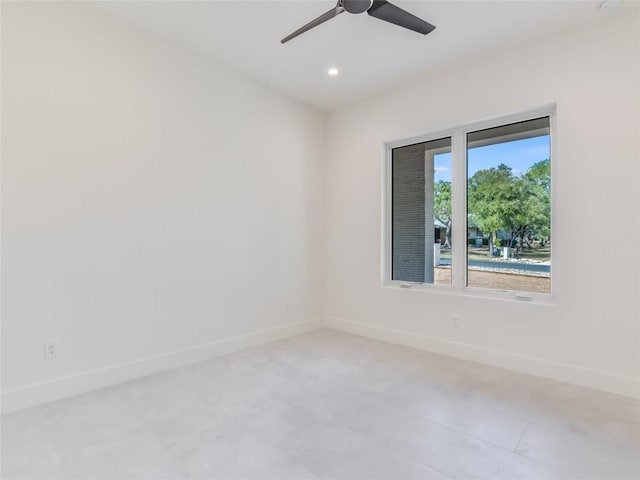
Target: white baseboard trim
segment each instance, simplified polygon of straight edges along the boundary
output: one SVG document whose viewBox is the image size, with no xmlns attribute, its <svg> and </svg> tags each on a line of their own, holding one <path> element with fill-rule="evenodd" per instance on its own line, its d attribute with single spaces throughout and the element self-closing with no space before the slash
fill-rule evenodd
<svg viewBox="0 0 640 480">
<path fill-rule="evenodd" d="M 14 388 L 1 392 L 1 413 L 7 413 L 121 383 L 160 372 L 203 361 L 221 355 L 256 346 L 314 330 L 323 326 L 321 318 L 297 322 L 239 336 L 215 341 L 130 362 L 84 372 L 44 382 Z"/>
<path fill-rule="evenodd" d="M 355 334 L 445 355 L 486 364 L 515 371 L 591 388 L 634 398 L 640 398 L 640 379 L 548 360 L 520 355 L 421 335 L 337 318 L 325 318 L 324 326 Z"/>
</svg>

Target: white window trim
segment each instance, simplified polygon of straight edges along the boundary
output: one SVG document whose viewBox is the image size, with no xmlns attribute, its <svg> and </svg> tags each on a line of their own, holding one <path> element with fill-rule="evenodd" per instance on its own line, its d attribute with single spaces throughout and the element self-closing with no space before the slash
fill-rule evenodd
<svg viewBox="0 0 640 480">
<path fill-rule="evenodd" d="M 537 108 L 469 123 L 455 127 L 430 133 L 387 142 L 383 143 L 381 230 L 381 283 L 382 287 L 436 293 L 460 295 L 473 297 L 551 305 L 555 305 L 555 293 L 554 284 L 557 277 L 557 267 L 555 242 L 556 222 L 557 176 L 556 172 L 558 160 L 556 137 L 556 104 L 549 104 Z M 454 225 L 462 224 L 466 227 L 467 178 L 466 133 L 532 119 L 548 115 L 550 119 L 551 179 L 551 282 L 549 294 L 513 291 L 474 287 L 467 287 L 466 245 L 467 241 L 466 228 L 454 227 L 452 231 L 452 285 L 441 285 L 391 280 L 392 244 L 392 150 L 399 147 L 448 137 L 452 139 L 451 173 L 452 179 L 452 216 Z M 456 247 L 463 244 L 464 248 Z"/>
</svg>

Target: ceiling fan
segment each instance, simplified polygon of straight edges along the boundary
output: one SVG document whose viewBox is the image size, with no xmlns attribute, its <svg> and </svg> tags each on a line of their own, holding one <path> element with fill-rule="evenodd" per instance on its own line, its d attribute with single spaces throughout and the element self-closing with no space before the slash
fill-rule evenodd
<svg viewBox="0 0 640 480">
<path fill-rule="evenodd" d="M 371 16 L 379 19 L 414 31 L 425 35 L 434 30 L 435 26 L 392 4 L 385 0 L 338 0 L 336 6 L 327 12 L 313 20 L 281 40 L 282 45 L 283 44 L 309 30 L 329 20 L 346 11 L 352 14 L 360 14 L 366 12 Z"/>
</svg>

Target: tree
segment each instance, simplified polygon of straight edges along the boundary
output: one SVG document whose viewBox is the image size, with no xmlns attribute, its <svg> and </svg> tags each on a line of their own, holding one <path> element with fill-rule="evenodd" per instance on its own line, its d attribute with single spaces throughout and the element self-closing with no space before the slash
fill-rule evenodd
<svg viewBox="0 0 640 480">
<path fill-rule="evenodd" d="M 550 193 L 550 181 L 551 177 L 550 172 L 550 159 L 545 159 L 532 165 L 524 175 L 530 183 L 540 188 L 542 192 Z"/>
<path fill-rule="evenodd" d="M 512 233 L 512 239 L 520 238 L 522 248 L 526 244 L 531 247 L 530 241 L 535 236 L 541 236 L 541 244 L 544 244 L 544 239 L 550 236 L 550 161 L 546 159 L 531 166 L 527 172 L 513 181 L 517 196 L 517 208 L 511 229 Z"/>
<path fill-rule="evenodd" d="M 468 180 L 468 207 L 470 219 L 484 231 L 490 233 L 490 255 L 492 255 L 496 235 L 500 229 L 511 233 L 507 246 L 514 247 L 516 239 L 520 239 L 520 246 L 527 244 L 531 247 L 530 240 L 535 236 L 540 236 L 542 245 L 550 235 L 550 161 L 546 159 L 531 166 L 528 171 L 519 176 L 514 176 L 511 168 L 503 164 L 497 167 L 478 171 Z"/>
<path fill-rule="evenodd" d="M 434 217 L 446 227 L 445 242 L 444 246 L 451 248 L 451 230 L 452 216 L 451 193 L 451 182 L 443 180 L 439 180 L 435 183 L 434 194 Z"/>
<path fill-rule="evenodd" d="M 468 181 L 468 211 L 471 219 L 481 230 L 490 234 L 489 247 L 489 256 L 493 255 L 495 241 L 498 231 L 502 229 L 510 229 L 514 224 L 516 209 L 517 191 L 515 187 L 515 180 L 511 168 L 501 163 L 498 167 L 477 171 Z"/>
<path fill-rule="evenodd" d="M 531 236 L 539 236 L 541 245 L 544 245 L 545 240 L 549 238 L 551 234 L 551 218 L 550 193 L 551 181 L 550 160 L 546 159 L 532 165 L 529 169 L 523 176 L 524 181 L 528 184 L 530 199 L 530 228 L 528 234 Z"/>
</svg>

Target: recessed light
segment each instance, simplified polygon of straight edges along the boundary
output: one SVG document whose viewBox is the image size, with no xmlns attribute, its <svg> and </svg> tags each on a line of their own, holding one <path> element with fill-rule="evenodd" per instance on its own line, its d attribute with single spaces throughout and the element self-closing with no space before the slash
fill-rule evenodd
<svg viewBox="0 0 640 480">
<path fill-rule="evenodd" d="M 331 68 L 328 70 L 328 74 L 332 76 L 334 76 L 338 74 L 339 73 L 337 69 L 335 68 Z"/>
</svg>

